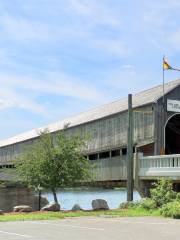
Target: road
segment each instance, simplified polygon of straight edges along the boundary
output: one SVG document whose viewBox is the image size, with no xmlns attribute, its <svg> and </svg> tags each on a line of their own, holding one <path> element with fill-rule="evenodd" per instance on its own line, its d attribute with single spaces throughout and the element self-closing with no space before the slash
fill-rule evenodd
<svg viewBox="0 0 180 240">
<path fill-rule="evenodd" d="M 0 223 L 0 240 L 23 240 L 27 239 L 32 240 L 100 240 L 166 240 L 180 240 L 180 220 L 176 220 L 160 218 L 145 217 L 121 218 L 93 217 L 82 217 L 80 218 L 69 218 L 61 220 L 41 221 L 25 221 Z"/>
</svg>

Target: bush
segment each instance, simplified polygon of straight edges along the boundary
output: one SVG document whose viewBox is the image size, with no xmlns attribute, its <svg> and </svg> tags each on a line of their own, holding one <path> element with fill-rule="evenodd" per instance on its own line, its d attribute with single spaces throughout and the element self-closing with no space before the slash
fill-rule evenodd
<svg viewBox="0 0 180 240">
<path fill-rule="evenodd" d="M 119 208 L 124 209 L 140 208 L 143 208 L 147 210 L 152 210 L 156 208 L 156 204 L 155 201 L 149 198 L 144 198 L 139 201 L 131 202 L 124 202 L 120 204 Z"/>
<path fill-rule="evenodd" d="M 180 202 L 178 201 L 173 201 L 175 202 L 171 202 L 163 205 L 160 211 L 161 214 L 165 217 L 171 217 L 173 218 L 180 219 Z"/>
<path fill-rule="evenodd" d="M 137 207 L 139 204 L 140 203 L 136 202 L 130 201 L 132 202 L 124 202 L 120 204 L 119 208 L 124 209 L 128 209 Z"/>
<path fill-rule="evenodd" d="M 179 201 L 180 201 L 180 193 L 179 191 L 176 195 L 176 200 Z"/>
<path fill-rule="evenodd" d="M 145 198 L 145 199 L 140 200 L 139 205 L 139 207 L 143 208 L 147 210 L 152 210 L 156 208 L 156 202 L 154 200 L 149 198 Z"/>
<path fill-rule="evenodd" d="M 172 182 L 166 179 L 162 178 L 155 184 L 155 188 L 151 189 L 150 191 L 151 195 L 151 199 L 155 202 L 156 206 L 156 207 L 160 207 L 165 204 L 169 202 L 175 201 L 177 193 L 172 190 Z"/>
</svg>

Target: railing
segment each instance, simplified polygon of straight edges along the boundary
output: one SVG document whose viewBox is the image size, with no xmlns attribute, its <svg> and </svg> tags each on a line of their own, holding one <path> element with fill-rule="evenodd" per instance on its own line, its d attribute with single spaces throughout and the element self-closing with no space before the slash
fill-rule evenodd
<svg viewBox="0 0 180 240">
<path fill-rule="evenodd" d="M 176 154 L 172 155 L 149 156 L 147 157 L 141 156 L 139 156 L 139 176 L 142 177 L 159 177 L 163 176 L 170 177 L 176 179 L 180 179 L 180 154 Z"/>
</svg>

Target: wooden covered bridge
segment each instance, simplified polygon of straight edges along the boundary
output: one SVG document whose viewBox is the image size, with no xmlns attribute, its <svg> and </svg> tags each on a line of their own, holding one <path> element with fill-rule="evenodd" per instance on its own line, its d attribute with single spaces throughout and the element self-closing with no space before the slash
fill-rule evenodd
<svg viewBox="0 0 180 240">
<path fill-rule="evenodd" d="M 133 149 L 135 156 L 135 170 L 134 168 L 135 181 L 137 184 L 137 179 L 147 182 L 151 181 L 161 176 L 165 176 L 171 178 L 178 184 L 180 181 L 180 79 L 166 83 L 164 87 L 164 97 L 163 94 L 163 86 L 160 85 L 133 95 Z M 126 181 L 127 131 L 127 98 L 125 98 L 88 111 L 80 114 L 41 128 L 32 130 L 5 140 L 0 141 L 0 167 L 12 167 L 12 161 L 17 155 L 22 153 L 25 146 L 36 142 L 39 136 L 39 132 L 46 128 L 53 134 L 67 126 L 65 133 L 69 136 L 76 134 L 80 134 L 83 136 L 89 135 L 90 139 L 87 146 L 83 151 L 88 160 L 98 165 L 94 174 L 97 182 L 121 182 Z M 4 178 L 3 173 L 0 173 L 0 179 Z M 164 156 L 160 155 L 165 148 Z"/>
</svg>

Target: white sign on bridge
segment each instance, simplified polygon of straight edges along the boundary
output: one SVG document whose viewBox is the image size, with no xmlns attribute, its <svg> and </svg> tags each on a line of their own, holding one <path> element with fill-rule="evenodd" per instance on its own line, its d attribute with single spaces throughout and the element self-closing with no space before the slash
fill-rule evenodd
<svg viewBox="0 0 180 240">
<path fill-rule="evenodd" d="M 180 112 L 180 101 L 167 99 L 167 111 L 176 112 Z"/>
</svg>

